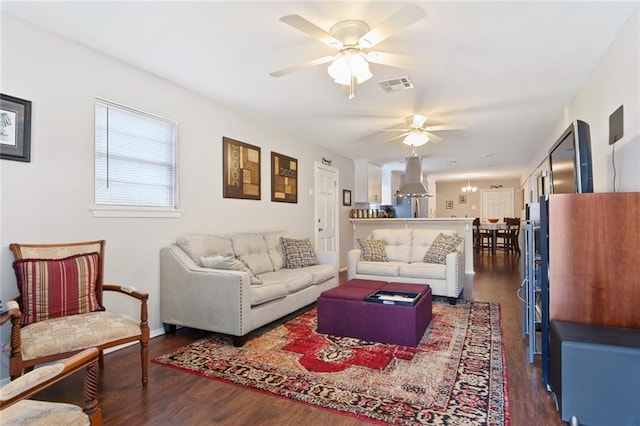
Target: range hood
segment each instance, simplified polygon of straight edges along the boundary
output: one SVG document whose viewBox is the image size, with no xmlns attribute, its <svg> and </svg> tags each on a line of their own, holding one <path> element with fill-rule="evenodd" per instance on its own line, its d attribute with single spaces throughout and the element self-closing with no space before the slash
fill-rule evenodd
<svg viewBox="0 0 640 426">
<path fill-rule="evenodd" d="M 423 180 L 422 163 L 421 158 L 416 155 L 407 158 L 406 162 L 405 183 L 398 192 L 398 195 L 405 197 L 430 197 L 432 196 L 424 185 Z"/>
</svg>

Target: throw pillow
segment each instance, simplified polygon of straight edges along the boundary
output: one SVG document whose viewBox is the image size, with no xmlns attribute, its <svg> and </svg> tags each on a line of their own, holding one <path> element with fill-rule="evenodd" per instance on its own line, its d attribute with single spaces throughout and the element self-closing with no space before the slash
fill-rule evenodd
<svg viewBox="0 0 640 426">
<path fill-rule="evenodd" d="M 254 273 L 243 260 L 242 258 L 234 256 L 230 254 L 218 255 L 203 257 L 200 258 L 203 267 L 214 269 L 235 270 L 247 272 L 250 277 L 251 285 L 258 285 L 263 283 Z"/>
<path fill-rule="evenodd" d="M 440 233 L 435 239 L 426 252 L 423 261 L 428 263 L 446 264 L 446 256 L 456 250 L 457 246 L 463 241 L 463 237 Z"/>
<path fill-rule="evenodd" d="M 280 239 L 285 259 L 285 264 L 286 268 L 291 269 L 315 265 L 317 264 L 317 259 L 312 245 L 309 239 L 296 239 L 281 237 Z"/>
<path fill-rule="evenodd" d="M 44 320 L 96 311 L 105 309 L 98 302 L 96 293 L 100 256 L 96 253 L 76 255 L 61 259 L 21 259 L 14 261 L 13 266 L 16 275 L 18 287 L 22 300 L 22 326 Z"/>
<path fill-rule="evenodd" d="M 358 238 L 357 241 L 362 251 L 362 260 L 367 261 L 378 261 L 389 262 L 388 258 L 386 254 L 384 242 L 380 240 L 368 239 L 362 239 Z"/>
</svg>

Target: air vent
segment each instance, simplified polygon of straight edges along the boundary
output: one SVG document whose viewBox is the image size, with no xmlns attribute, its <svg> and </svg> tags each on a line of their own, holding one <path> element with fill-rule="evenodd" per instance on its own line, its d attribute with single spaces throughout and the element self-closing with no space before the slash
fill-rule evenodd
<svg viewBox="0 0 640 426">
<path fill-rule="evenodd" d="M 384 81 L 379 82 L 380 87 L 386 92 L 388 93 L 397 91 L 413 89 L 415 87 L 413 83 L 409 77 L 405 76 L 391 79 Z"/>
</svg>

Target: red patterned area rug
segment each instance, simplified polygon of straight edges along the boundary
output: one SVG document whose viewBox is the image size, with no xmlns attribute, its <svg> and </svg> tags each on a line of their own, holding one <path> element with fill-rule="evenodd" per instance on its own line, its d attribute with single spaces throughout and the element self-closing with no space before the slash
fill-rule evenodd
<svg viewBox="0 0 640 426">
<path fill-rule="evenodd" d="M 433 320 L 417 348 L 377 343 L 316 333 L 316 308 L 311 309 L 292 319 L 273 326 L 240 348 L 234 347 L 229 337 L 214 335 L 197 341 L 172 353 L 156 358 L 153 362 L 210 378 L 217 379 L 339 412 L 375 423 L 458 425 L 510 425 L 507 389 L 507 379 L 499 304 L 460 301 L 456 306 L 433 301 Z"/>
</svg>

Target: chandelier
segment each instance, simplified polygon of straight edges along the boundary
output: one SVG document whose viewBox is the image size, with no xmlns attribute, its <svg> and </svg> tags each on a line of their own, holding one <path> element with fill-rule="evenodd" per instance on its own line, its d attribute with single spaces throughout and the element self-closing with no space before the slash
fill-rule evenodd
<svg viewBox="0 0 640 426">
<path fill-rule="evenodd" d="M 475 192 L 477 191 L 477 187 L 473 186 L 471 186 L 470 181 L 470 175 L 468 175 L 468 182 L 467 186 L 462 187 L 461 189 L 463 193 L 468 193 Z"/>
</svg>

